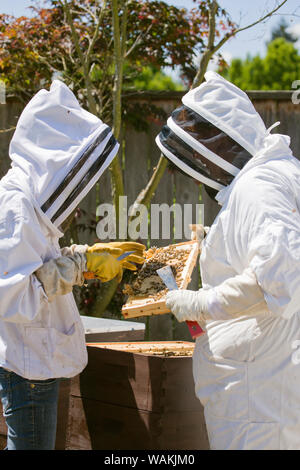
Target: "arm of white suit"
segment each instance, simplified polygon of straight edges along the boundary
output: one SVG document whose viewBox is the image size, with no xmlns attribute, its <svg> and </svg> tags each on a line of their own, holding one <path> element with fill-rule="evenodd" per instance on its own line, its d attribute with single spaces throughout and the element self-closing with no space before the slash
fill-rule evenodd
<svg viewBox="0 0 300 470">
<path fill-rule="evenodd" d="M 173 313 L 179 322 L 188 321 L 227 320 L 244 315 L 254 315 L 268 311 L 268 309 L 263 292 L 257 282 L 255 275 L 249 267 L 241 274 L 228 279 L 216 287 L 208 289 L 200 289 L 199 291 L 181 290 L 169 291 L 166 298 L 166 305 Z"/>
<path fill-rule="evenodd" d="M 52 301 L 55 296 L 69 294 L 72 290 L 74 285 L 83 285 L 85 281 L 84 279 L 83 272 L 87 271 L 85 252 L 85 247 L 80 245 L 73 245 L 70 247 L 66 247 L 61 250 L 62 256 L 56 259 L 51 259 L 45 263 L 34 273 L 43 286 L 45 292 L 49 301 Z"/>
<path fill-rule="evenodd" d="M 0 249 L 0 297 L 1 301 L 0 320 L 11 323 L 26 323 L 34 321 L 39 314 L 42 303 L 47 303 L 53 294 L 65 293 L 71 290 L 74 283 L 83 283 L 82 271 L 86 271 L 84 249 L 81 255 L 74 253 L 81 250 L 70 247 L 71 248 L 61 253 L 62 257 L 57 260 L 52 260 L 44 264 L 41 255 L 48 242 L 37 218 L 34 208 L 29 200 L 17 194 L 17 196 L 12 196 L 10 200 L 12 217 L 1 226 Z"/>
</svg>

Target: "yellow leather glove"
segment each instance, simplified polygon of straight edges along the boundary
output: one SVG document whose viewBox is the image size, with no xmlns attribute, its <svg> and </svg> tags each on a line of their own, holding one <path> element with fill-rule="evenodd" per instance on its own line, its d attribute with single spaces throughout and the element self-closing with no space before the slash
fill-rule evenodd
<svg viewBox="0 0 300 470">
<path fill-rule="evenodd" d="M 106 252 L 111 254 L 117 257 L 126 252 L 133 251 L 136 253 L 133 253 L 123 260 L 122 259 L 122 264 L 123 268 L 131 270 L 136 270 L 136 266 L 131 263 L 143 264 L 145 260 L 144 256 L 144 252 L 146 249 L 145 245 L 135 242 L 131 242 L 128 241 L 124 242 L 117 242 L 101 243 L 97 243 L 87 248 L 87 253 L 99 253 Z"/>
<path fill-rule="evenodd" d="M 115 256 L 106 252 L 102 253 L 90 253 L 86 252 L 87 268 L 88 272 L 83 274 L 86 279 L 91 279 L 95 278 L 99 279 L 103 282 L 107 282 L 117 277 L 119 283 L 122 279 L 123 270 L 122 265 L 122 261 L 118 261 Z"/>
</svg>

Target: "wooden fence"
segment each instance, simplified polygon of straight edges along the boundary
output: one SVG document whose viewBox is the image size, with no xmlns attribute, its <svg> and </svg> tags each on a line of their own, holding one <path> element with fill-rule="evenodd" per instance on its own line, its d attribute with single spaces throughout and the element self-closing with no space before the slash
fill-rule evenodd
<svg viewBox="0 0 300 470">
<path fill-rule="evenodd" d="M 125 191 L 128 198 L 128 207 L 132 204 L 139 193 L 146 185 L 159 158 L 160 152 L 155 143 L 155 138 L 164 122 L 151 121 L 147 132 L 139 132 L 129 126 L 124 130 L 121 145 L 121 152 Z M 293 104 L 291 98 L 291 92 L 285 91 L 249 92 L 249 95 L 267 127 L 278 121 L 282 122 L 275 132 L 289 135 L 291 139 L 291 146 L 295 156 L 300 158 L 300 105 Z M 204 189 L 179 172 L 166 171 L 151 203 L 161 204 L 165 203 L 170 206 L 175 203 L 182 205 L 190 203 L 193 207 L 193 219 L 196 223 L 196 204 L 204 204 L 204 225 L 211 225 L 220 207 L 209 198 Z M 159 317 L 144 318 L 137 320 L 147 322 L 148 338 L 152 340 L 171 340 L 176 339 L 189 340 L 190 336 L 185 324 L 179 324 L 170 314 Z M 130 99 L 140 103 L 147 102 L 163 109 L 168 116 L 180 103 L 182 92 L 146 92 L 132 94 Z M 80 207 L 88 214 L 95 213 L 98 204 L 111 202 L 110 172 L 106 171 L 95 188 L 90 192 L 82 202 Z M 6 129 L 14 126 L 22 109 L 22 105 L 10 97 L 5 105 L 0 105 L 0 129 Z M 0 177 L 8 170 L 10 163 L 8 155 L 9 142 L 13 134 L 13 130 L 6 133 L 0 133 Z M 175 239 L 172 225 L 169 238 L 162 239 L 160 234 L 158 239 L 151 239 L 151 220 L 149 220 L 149 236 L 147 240 L 143 240 L 149 245 L 162 246 L 174 242 L 185 240 L 184 233 L 180 240 Z M 85 231 L 80 234 L 82 243 L 91 243 L 95 240 L 96 234 Z M 194 273 L 190 288 L 197 289 L 200 281 L 198 269 Z M 83 217 L 81 222 L 85 223 Z"/>
</svg>

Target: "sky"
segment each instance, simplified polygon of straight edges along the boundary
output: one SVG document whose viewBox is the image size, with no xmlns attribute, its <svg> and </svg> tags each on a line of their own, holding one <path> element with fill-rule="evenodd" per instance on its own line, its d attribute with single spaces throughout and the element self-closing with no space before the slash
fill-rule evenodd
<svg viewBox="0 0 300 470">
<path fill-rule="evenodd" d="M 256 26 L 246 31 L 239 33 L 236 38 L 230 39 L 223 47 L 221 51 L 225 59 L 230 62 L 231 58 L 236 57 L 245 58 L 249 53 L 252 57 L 257 54 L 264 56 L 266 49 L 266 41 L 269 39 L 271 30 L 275 27 L 283 15 L 290 26 L 292 31 L 300 38 L 300 4 L 299 0 L 287 0 L 286 4 L 271 18 L 264 23 Z M 245 26 L 253 22 L 260 17 L 264 16 L 266 12 L 273 9 L 281 1 L 277 0 L 219 0 L 219 5 L 229 13 L 232 20 L 241 26 Z M 16 16 L 29 15 L 30 11 L 27 7 L 32 4 L 32 0 L 0 0 L 0 13 L 12 14 Z M 164 0 L 168 3 L 180 7 L 190 8 L 195 5 L 192 0 Z M 300 39 L 298 44 L 300 49 Z"/>
<path fill-rule="evenodd" d="M 222 48 L 222 53 L 226 59 L 239 57 L 244 58 L 249 54 L 252 56 L 259 54 L 264 57 L 266 50 L 266 42 L 269 39 L 271 31 L 278 23 L 283 16 L 294 32 L 300 39 L 300 4 L 299 0 L 287 0 L 286 4 L 272 17 L 263 23 L 243 32 L 239 33 L 236 37 L 229 40 Z M 251 24 L 259 18 L 264 16 L 268 12 L 275 8 L 282 1 L 272 0 L 219 0 L 219 5 L 228 12 L 232 20 L 241 27 Z M 167 2 L 176 6 L 180 6 L 188 8 L 194 5 L 193 0 L 171 0 Z"/>
</svg>

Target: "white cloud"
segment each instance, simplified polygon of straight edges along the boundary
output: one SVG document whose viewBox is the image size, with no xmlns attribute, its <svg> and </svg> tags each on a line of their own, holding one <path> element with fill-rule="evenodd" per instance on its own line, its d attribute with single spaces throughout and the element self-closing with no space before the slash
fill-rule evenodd
<svg viewBox="0 0 300 470">
<path fill-rule="evenodd" d="M 299 51 L 300 49 L 300 23 L 297 23 L 287 28 L 287 32 L 293 35 L 294 37 L 298 38 L 294 45 Z"/>
<path fill-rule="evenodd" d="M 291 34 L 300 39 L 300 23 L 297 23 L 293 25 L 288 27 L 287 30 L 287 32 Z"/>
</svg>

